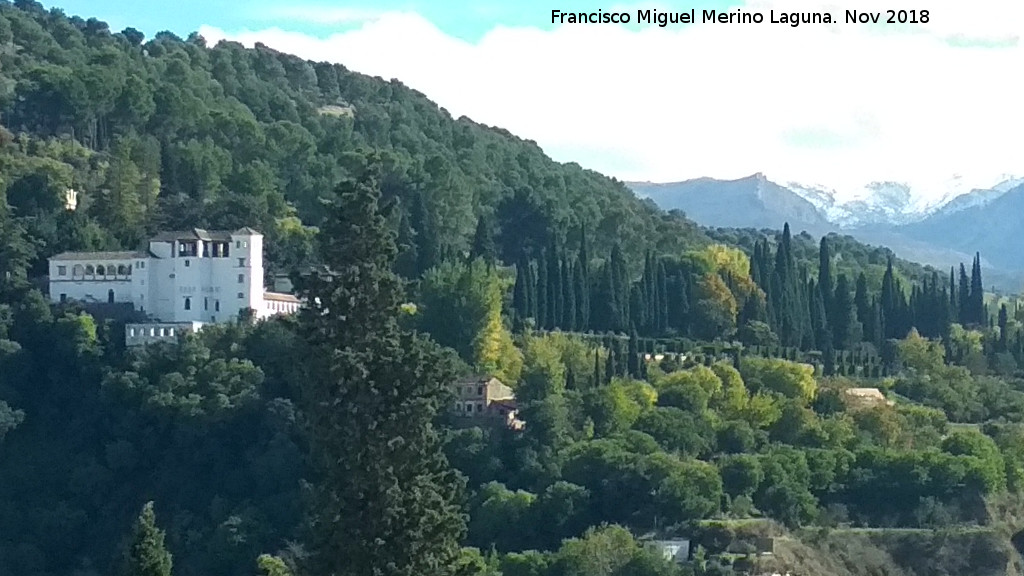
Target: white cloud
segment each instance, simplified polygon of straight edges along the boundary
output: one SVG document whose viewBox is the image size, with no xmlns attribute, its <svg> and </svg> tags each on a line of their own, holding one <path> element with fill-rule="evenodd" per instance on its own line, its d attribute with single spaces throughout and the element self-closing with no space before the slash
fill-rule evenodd
<svg viewBox="0 0 1024 576">
<path fill-rule="evenodd" d="M 753 1 L 744 8 L 766 13 L 765 25 L 704 25 L 630 30 L 610 25 L 568 25 L 553 29 L 496 27 L 474 44 L 450 37 L 415 13 L 388 12 L 354 30 L 321 39 L 277 28 L 229 33 L 209 27 L 200 31 L 208 39 L 230 38 L 250 45 L 256 41 L 311 59 L 336 61 L 363 73 L 401 80 L 453 112 L 536 141 L 557 160 L 572 161 L 623 179 L 665 181 L 704 176 L 731 178 L 762 171 L 774 178 L 835 187 L 847 196 L 859 192 L 867 182 L 882 180 L 910 182 L 920 194 L 940 194 L 956 174 L 962 186 L 991 185 L 1004 173 L 1024 175 L 1024 106 L 1016 89 L 1017 76 L 1024 67 L 1024 49 L 1018 38 L 1024 30 L 1024 3 L 1017 0 L 930 0 L 930 23 L 921 26 L 805 25 L 794 27 L 767 24 L 768 9 L 785 12 L 828 9 L 842 23 L 846 8 L 883 12 L 901 7 L 890 0 L 849 0 L 850 7 L 817 0 Z M 538 23 L 550 15 L 537 13 Z"/>
</svg>

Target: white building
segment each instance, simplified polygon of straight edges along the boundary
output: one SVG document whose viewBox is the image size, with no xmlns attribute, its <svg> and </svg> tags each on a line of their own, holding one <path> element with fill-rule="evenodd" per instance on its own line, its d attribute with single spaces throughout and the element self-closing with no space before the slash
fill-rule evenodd
<svg viewBox="0 0 1024 576">
<path fill-rule="evenodd" d="M 195 229 L 182 232 L 163 232 L 148 241 L 148 249 L 136 252 L 67 252 L 49 258 L 49 287 L 51 301 L 77 300 L 87 303 L 125 303 L 148 316 L 154 323 L 126 326 L 126 341 L 130 344 L 175 337 L 176 331 L 198 329 L 204 324 L 236 320 L 242 311 L 250 310 L 257 319 L 297 311 L 301 303 L 293 295 L 264 291 L 263 236 L 249 227 L 232 232 Z"/>
</svg>

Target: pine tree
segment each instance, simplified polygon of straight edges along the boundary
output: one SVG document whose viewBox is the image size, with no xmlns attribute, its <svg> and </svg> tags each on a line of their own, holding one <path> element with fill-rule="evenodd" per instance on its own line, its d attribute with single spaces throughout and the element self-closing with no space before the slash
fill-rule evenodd
<svg viewBox="0 0 1024 576">
<path fill-rule="evenodd" d="M 156 522 L 153 502 L 148 502 L 144 506 L 134 526 L 130 541 L 126 550 L 123 563 L 123 576 L 170 576 L 172 568 L 172 558 L 165 546 L 165 533 L 157 527 Z"/>
<path fill-rule="evenodd" d="M 372 171 L 361 182 L 347 181 L 338 186 L 337 200 L 327 206 L 328 215 L 319 238 L 324 270 L 303 279 L 298 288 L 308 304 L 299 315 L 299 326 L 306 344 L 306 357 L 296 364 L 302 369 L 300 390 L 312 465 L 317 479 L 310 508 L 309 574 L 401 576 L 416 574 L 454 574 L 467 521 L 459 505 L 464 485 L 443 454 L 441 437 L 432 424 L 445 403 L 456 374 L 452 357 L 428 339 L 398 326 L 401 281 L 390 271 L 396 248 L 378 206 L 380 191 Z"/>
</svg>

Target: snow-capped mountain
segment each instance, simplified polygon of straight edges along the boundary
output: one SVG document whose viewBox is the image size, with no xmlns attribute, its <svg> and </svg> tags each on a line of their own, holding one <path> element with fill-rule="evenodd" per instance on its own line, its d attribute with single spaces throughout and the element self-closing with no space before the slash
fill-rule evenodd
<svg viewBox="0 0 1024 576">
<path fill-rule="evenodd" d="M 841 191 L 821 185 L 807 185 L 796 182 L 787 182 L 783 185 L 811 203 L 831 222 L 843 228 L 848 228 L 874 224 L 903 225 L 920 221 L 935 213 L 950 213 L 975 206 L 983 206 L 1024 182 L 1024 178 L 1010 175 L 1004 175 L 994 181 L 957 176 L 941 181 L 930 183 L 873 182 L 860 187 L 847 187 Z"/>
</svg>

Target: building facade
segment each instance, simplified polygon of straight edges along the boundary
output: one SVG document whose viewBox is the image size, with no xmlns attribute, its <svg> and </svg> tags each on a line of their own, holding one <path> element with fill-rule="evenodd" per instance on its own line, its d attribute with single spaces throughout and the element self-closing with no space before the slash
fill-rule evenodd
<svg viewBox="0 0 1024 576">
<path fill-rule="evenodd" d="M 263 236 L 249 227 L 232 232 L 196 229 L 180 232 L 163 232 L 150 239 L 145 250 L 128 252 L 67 252 L 49 258 L 49 287 L 51 301 L 57 302 L 76 300 L 85 303 L 125 303 L 144 313 L 155 323 L 166 324 L 164 331 L 155 326 L 135 326 L 149 341 L 151 328 L 167 333 L 171 326 L 199 328 L 204 324 L 235 320 L 246 310 L 258 319 L 297 311 L 301 303 L 293 295 L 264 291 Z M 126 331 L 127 342 L 132 342 L 132 325 Z"/>
<path fill-rule="evenodd" d="M 481 420 L 499 421 L 509 428 L 520 430 L 526 425 L 518 417 L 518 410 L 513 390 L 496 378 L 490 377 L 474 376 L 458 380 L 454 384 L 455 400 L 453 408 L 453 413 L 460 417 Z"/>
</svg>

